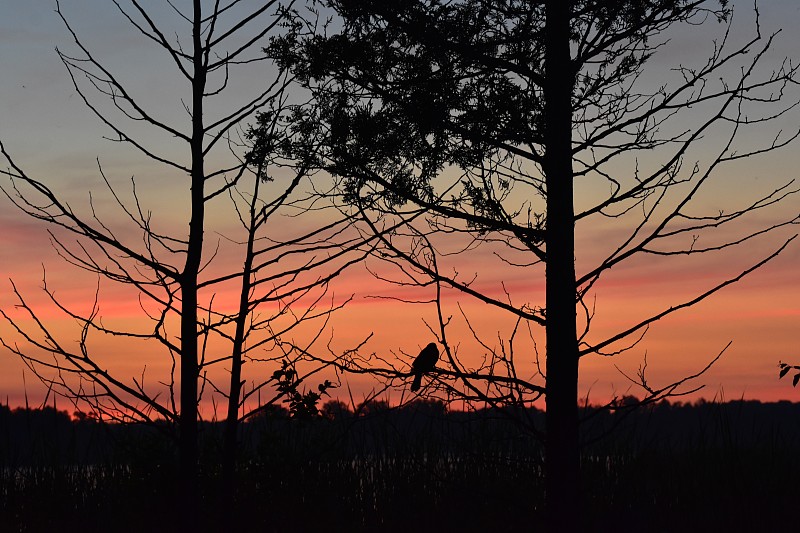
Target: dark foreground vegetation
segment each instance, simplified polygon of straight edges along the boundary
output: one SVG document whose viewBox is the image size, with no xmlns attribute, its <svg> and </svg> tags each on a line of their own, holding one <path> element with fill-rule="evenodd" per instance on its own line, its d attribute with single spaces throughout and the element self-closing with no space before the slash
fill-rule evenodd
<svg viewBox="0 0 800 533">
<path fill-rule="evenodd" d="M 223 512 L 219 467 L 223 427 L 213 423 L 203 425 L 199 523 L 209 531 L 331 531 L 541 531 L 543 520 L 542 446 L 513 420 L 543 416 L 542 412 L 447 411 L 442 404 L 422 401 L 397 410 L 377 401 L 363 407 L 356 416 L 340 403 L 326 403 L 319 417 L 303 420 L 289 418 L 284 410 L 276 409 L 243 425 L 241 465 L 232 513 Z M 798 523 L 795 513 L 800 475 L 800 404 L 738 401 L 726 403 L 659 404 L 635 411 L 601 412 L 584 423 L 582 508 L 576 510 L 586 531 L 797 531 Z M 168 433 L 152 427 L 111 425 L 48 408 L 37 410 L 0 408 L 0 531 L 177 531 L 178 463 Z"/>
</svg>

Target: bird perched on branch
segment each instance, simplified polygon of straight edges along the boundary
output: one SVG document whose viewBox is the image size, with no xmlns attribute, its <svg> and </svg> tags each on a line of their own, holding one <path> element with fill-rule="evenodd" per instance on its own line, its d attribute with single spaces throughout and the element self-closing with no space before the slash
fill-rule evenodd
<svg viewBox="0 0 800 533">
<path fill-rule="evenodd" d="M 436 343 L 429 343 L 420 353 L 416 358 L 412 364 L 412 370 L 414 373 L 414 380 L 411 386 L 410 390 L 414 392 L 420 389 L 422 378 L 424 373 L 432 371 L 439 358 L 439 352 Z"/>
</svg>

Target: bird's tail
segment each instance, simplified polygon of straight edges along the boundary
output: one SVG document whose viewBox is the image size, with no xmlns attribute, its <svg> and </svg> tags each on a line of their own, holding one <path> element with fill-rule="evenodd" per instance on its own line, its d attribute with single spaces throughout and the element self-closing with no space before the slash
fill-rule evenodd
<svg viewBox="0 0 800 533">
<path fill-rule="evenodd" d="M 414 379 L 414 380 L 410 388 L 411 392 L 415 392 L 420 389 L 421 385 L 422 377 L 422 373 L 416 373 Z"/>
</svg>

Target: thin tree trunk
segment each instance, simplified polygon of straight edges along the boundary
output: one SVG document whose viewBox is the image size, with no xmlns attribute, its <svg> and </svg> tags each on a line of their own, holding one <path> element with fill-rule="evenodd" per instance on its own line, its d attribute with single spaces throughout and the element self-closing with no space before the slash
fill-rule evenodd
<svg viewBox="0 0 800 533">
<path fill-rule="evenodd" d="M 235 322 L 236 326 L 232 349 L 231 372 L 227 415 L 225 427 L 222 464 L 225 495 L 227 499 L 225 512 L 230 514 L 234 496 L 236 473 L 236 456 L 238 448 L 239 404 L 241 396 L 242 382 L 241 378 L 242 370 L 246 323 L 249 315 L 250 293 L 252 285 L 252 276 L 254 253 L 254 244 L 257 227 L 257 216 L 256 207 L 259 194 L 260 177 L 256 174 L 252 200 L 250 204 L 248 236 L 246 252 L 242 275 L 242 281 L 239 306 Z"/>
<path fill-rule="evenodd" d="M 573 74 L 570 68 L 569 28 L 569 1 L 548 1 L 546 13 L 545 57 L 546 79 L 544 88 L 546 123 L 546 149 L 544 167 L 547 191 L 546 264 L 546 334 L 547 348 L 545 482 L 548 525 L 550 531 L 570 532 L 578 530 L 580 521 L 578 513 L 579 495 L 578 407 L 577 402 L 578 360 L 576 317 L 576 284 L 574 258 L 574 230 L 573 185 L 571 142 Z"/>
<path fill-rule="evenodd" d="M 181 407 L 179 424 L 180 434 L 180 472 L 183 500 L 182 518 L 184 527 L 191 528 L 196 521 L 197 504 L 198 444 L 198 416 L 197 393 L 199 369 L 197 319 L 198 321 L 198 278 L 202 255 L 204 224 L 204 160 L 203 147 L 204 135 L 203 112 L 203 98 L 206 81 L 206 74 L 201 36 L 202 22 L 201 0 L 194 0 L 193 49 L 192 113 L 191 162 L 191 215 L 186 262 L 181 278 L 181 378 L 180 389 Z"/>
</svg>

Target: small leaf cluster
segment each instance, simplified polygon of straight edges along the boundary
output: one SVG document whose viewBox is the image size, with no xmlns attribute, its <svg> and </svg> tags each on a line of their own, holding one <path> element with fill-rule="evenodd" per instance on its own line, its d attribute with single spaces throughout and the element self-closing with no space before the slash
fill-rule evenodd
<svg viewBox="0 0 800 533">
<path fill-rule="evenodd" d="M 281 395 L 285 396 L 284 402 L 289 404 L 289 410 L 291 418 L 307 419 L 319 416 L 319 402 L 323 396 L 329 396 L 328 389 L 335 387 L 330 381 L 326 380 L 317 386 L 317 390 L 303 391 L 299 390 L 302 380 L 295 369 L 294 364 L 287 360 L 283 360 L 281 368 L 273 373 L 272 379 L 277 382 L 276 388 Z"/>
<path fill-rule="evenodd" d="M 780 362 L 779 365 L 780 368 L 779 379 L 787 375 L 789 372 L 794 371 L 795 373 L 792 379 L 793 388 L 797 386 L 798 382 L 800 382 L 800 365 L 789 365 L 788 363 Z"/>
</svg>

